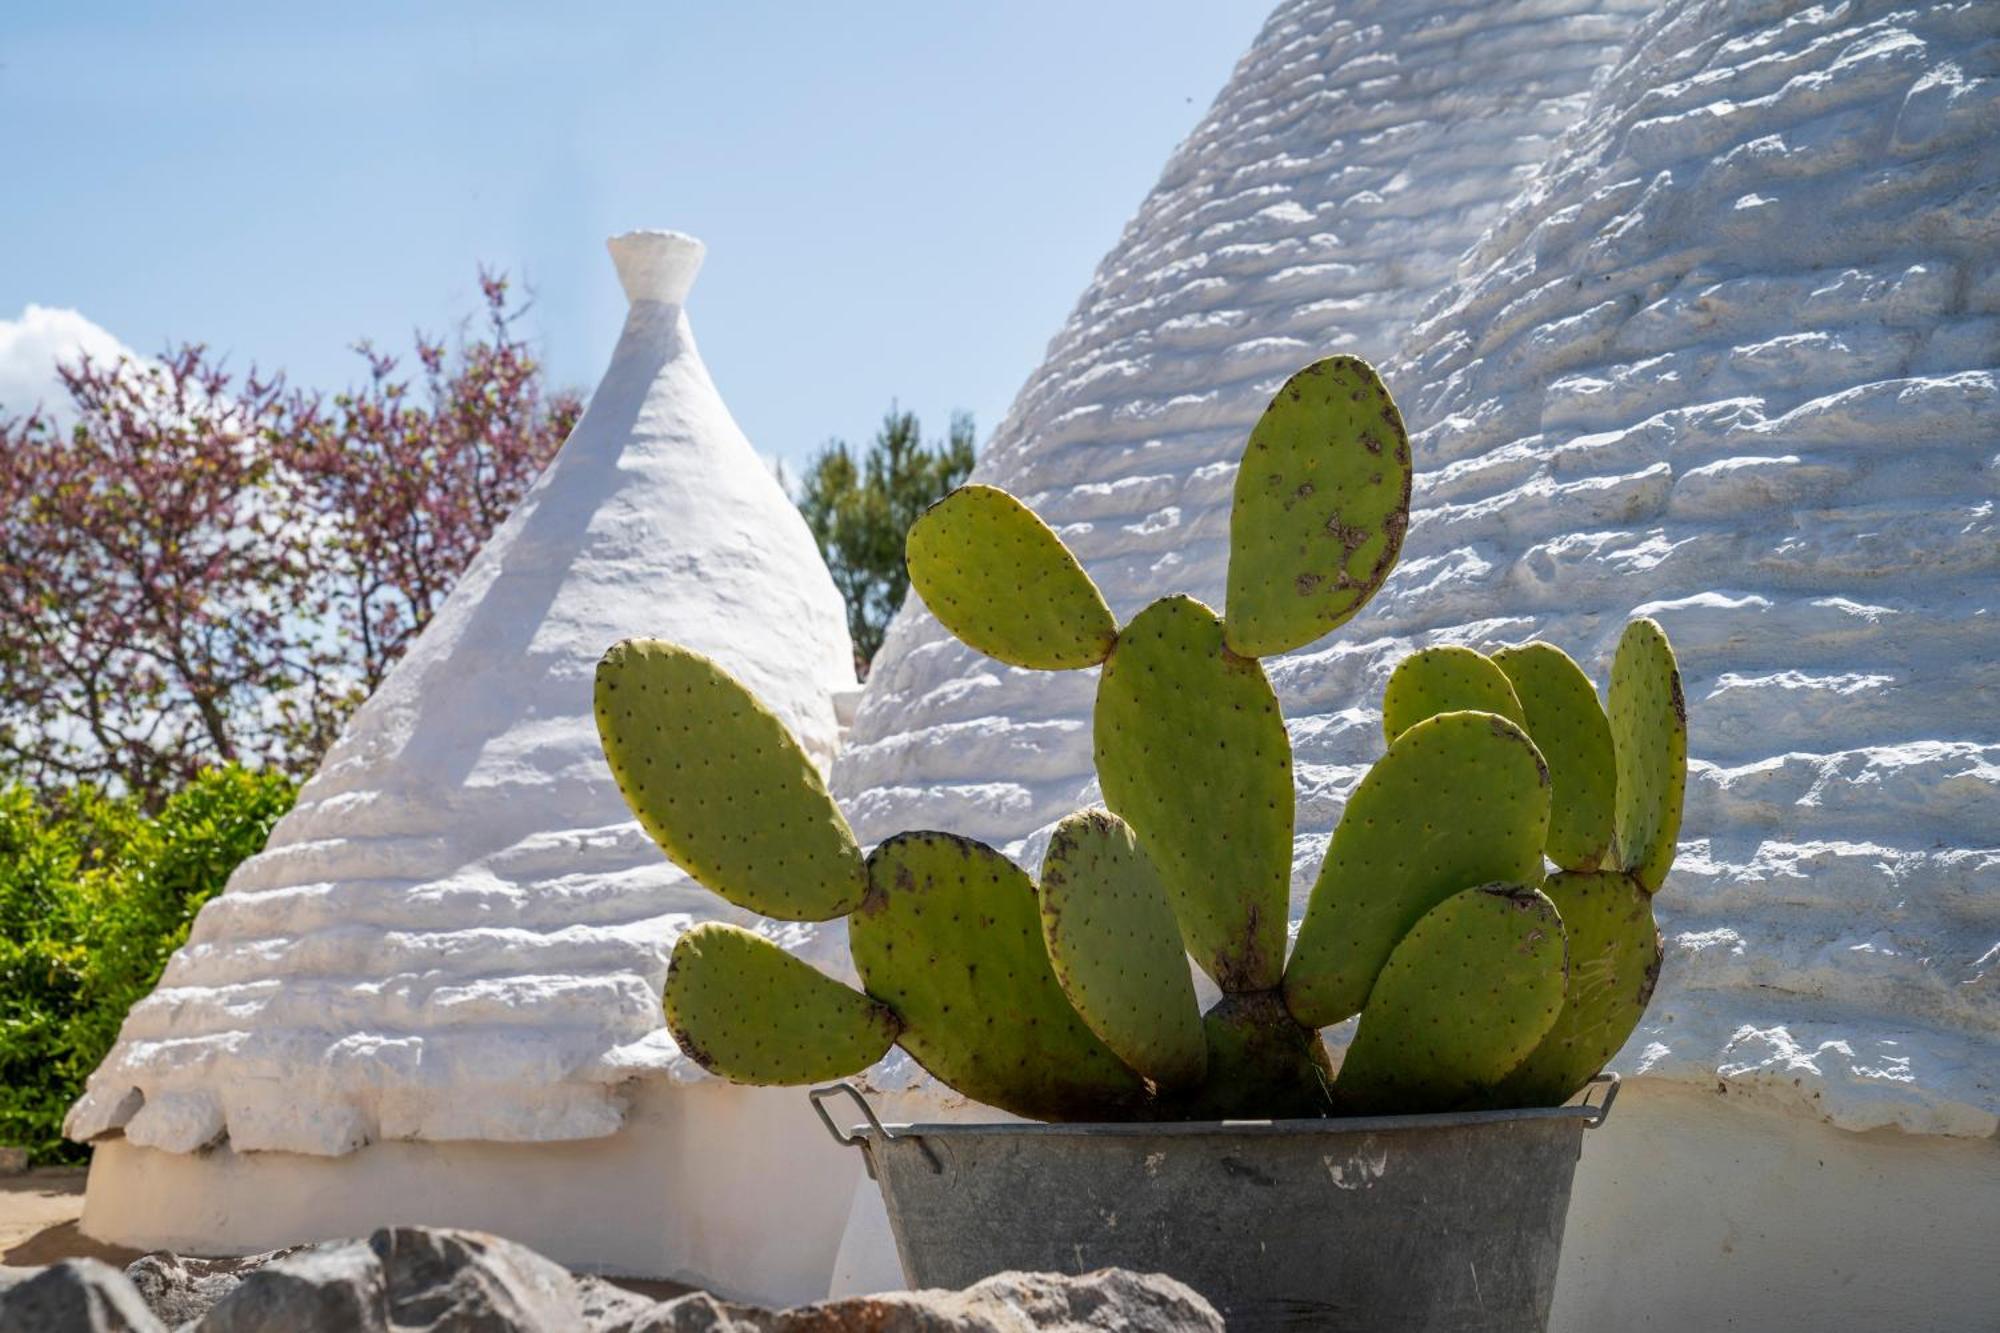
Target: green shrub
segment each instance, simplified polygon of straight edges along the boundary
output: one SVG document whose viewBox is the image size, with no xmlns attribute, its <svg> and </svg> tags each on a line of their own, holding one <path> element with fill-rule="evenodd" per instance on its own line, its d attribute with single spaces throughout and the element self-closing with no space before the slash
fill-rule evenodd
<svg viewBox="0 0 2000 1333">
<path fill-rule="evenodd" d="M 128 1008 L 150 990 L 202 904 L 222 888 L 234 866 L 261 847 L 273 823 L 291 805 L 295 790 L 285 776 L 233 768 L 209 770 L 167 800 L 156 817 L 146 818 L 137 802 L 79 786 L 46 803 L 22 786 L 0 791 L 0 1143 L 26 1146 L 37 1161 L 77 1160 L 85 1152 L 61 1139 L 61 1118 L 116 1037 Z"/>
</svg>

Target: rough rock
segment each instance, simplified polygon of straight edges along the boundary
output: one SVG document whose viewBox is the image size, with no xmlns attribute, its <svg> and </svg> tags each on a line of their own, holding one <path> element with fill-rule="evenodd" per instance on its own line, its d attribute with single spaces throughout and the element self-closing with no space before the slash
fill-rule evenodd
<svg viewBox="0 0 2000 1333">
<path fill-rule="evenodd" d="M 380 1261 L 366 1245 L 345 1244 L 310 1249 L 283 1258 L 251 1273 L 194 1326 L 206 1333 L 333 1333 L 334 1329 L 368 1333 L 386 1329 L 386 1286 Z"/>
<path fill-rule="evenodd" d="M 1222 1318 L 1204 1298 L 1181 1282 L 1164 1275 L 1106 1269 L 1080 1275 L 1004 1272 L 960 1292 L 921 1291 L 848 1298 L 785 1311 L 749 1327 L 761 1333 L 950 1333 L 1023 1333 L 1027 1330 L 1059 1330 L 1063 1333 L 1085 1333 L 1092 1330 L 1224 1330 Z"/>
<path fill-rule="evenodd" d="M 961 1291 L 900 1292 L 832 1300 L 779 1311 L 730 1303 L 700 1291 L 659 1303 L 595 1277 L 576 1275 L 520 1244 L 475 1231 L 400 1226 L 378 1230 L 365 1241 L 332 1242 L 237 1259 L 201 1260 L 166 1254 L 144 1256 L 123 1274 L 93 1259 L 61 1263 L 0 1292 L 0 1333 L 94 1333 L 98 1330 L 182 1330 L 187 1333 L 1025 1333 L 1038 1330 L 1072 1333 L 1133 1329 L 1221 1333 L 1223 1321 L 1201 1296 L 1174 1278 L 1109 1269 L 1084 1274 L 1004 1273 Z"/>
<path fill-rule="evenodd" d="M 115 1268 L 99 1260 L 84 1258 L 64 1261 L 0 1292 L 0 1333 L 164 1333 L 165 1326 L 152 1314 L 130 1281 Z"/>
<path fill-rule="evenodd" d="M 592 1278 L 580 1278 L 524 1246 L 482 1232 L 397 1226 L 376 1231 L 366 1242 L 335 1243 L 290 1253 L 247 1275 L 196 1326 L 204 1333 L 333 1333 L 337 1330 L 532 1330 L 620 1328 L 643 1315 L 653 1303 Z"/>
<path fill-rule="evenodd" d="M 600 1333 L 1028 1333 L 1039 1330 L 1084 1333 L 1100 1330 L 1222 1331 L 1222 1320 L 1205 1298 L 1171 1277 L 1108 1269 L 1080 1275 L 1011 1272 L 993 1276 L 961 1292 L 931 1290 L 852 1297 L 776 1311 L 729 1304 L 698 1292 L 662 1304 L 628 1324 L 609 1325 Z"/>
<path fill-rule="evenodd" d="M 171 1328 L 199 1320 L 218 1302 L 241 1284 L 247 1275 L 305 1247 L 292 1247 L 251 1256 L 205 1259 L 167 1252 L 145 1255 L 126 1267 L 125 1272 L 152 1313 Z"/>
</svg>

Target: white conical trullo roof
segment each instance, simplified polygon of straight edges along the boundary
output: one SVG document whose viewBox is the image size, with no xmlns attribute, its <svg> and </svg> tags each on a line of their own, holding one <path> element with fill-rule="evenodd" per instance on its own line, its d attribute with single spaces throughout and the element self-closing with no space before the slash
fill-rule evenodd
<svg viewBox="0 0 2000 1333">
<path fill-rule="evenodd" d="M 2000 1123 L 1992 904 L 2000 887 L 2000 710 L 1996 710 L 1994 457 L 2000 305 L 1992 184 L 2000 168 L 1994 80 L 1975 76 L 2000 34 L 1993 4 L 1908 7 L 1292 0 L 1282 3 L 1110 254 L 982 455 L 978 477 L 1013 489 L 1064 535 L 1122 618 L 1175 591 L 1222 605 L 1231 495 L 1245 436 L 1285 375 L 1318 356 L 1349 351 L 1381 365 L 1411 427 L 1418 474 L 1402 562 L 1364 613 L 1322 642 L 1267 665 L 1288 717 L 1299 789 L 1293 913 L 1298 918 L 1347 794 L 1381 750 L 1380 691 L 1396 659 L 1423 644 L 1555 641 L 1602 679 L 1626 618 L 1656 615 L 1678 646 L 1689 692 L 1693 762 L 1679 863 L 1658 907 L 1670 946 L 1659 995 L 1620 1068 L 1771 1099 L 1842 1126 L 1988 1137 Z M 863 839 L 939 826 L 1005 846 L 1032 868 L 1049 824 L 1095 799 L 1090 724 L 1096 673 L 1015 671 L 953 641 L 913 597 L 890 629 L 832 781 Z"/>
<path fill-rule="evenodd" d="M 1280 381 L 1304 363 L 1338 351 L 1387 362 L 1423 309 L 1454 277 L 1458 258 L 1499 218 L 1557 137 L 1577 120 L 1593 82 L 1614 59 L 1650 0 L 1615 0 L 1590 12 L 1541 0 L 1502 0 L 1471 7 L 1386 0 L 1288 0 L 1278 5 L 1206 115 L 1169 161 L 982 452 L 975 478 L 1015 491 L 1063 534 L 1123 620 L 1157 597 L 1184 591 L 1221 606 L 1231 492 L 1242 443 Z M 864 842 L 910 827 L 941 827 L 1013 848 L 1093 796 L 1089 717 L 1097 673 L 1012 671 L 955 642 L 913 597 L 890 628 L 832 782 Z"/>
<path fill-rule="evenodd" d="M 834 695 L 855 685 L 843 606 L 802 519 L 728 413 L 696 351 L 683 304 L 704 255 L 698 240 L 671 232 L 637 232 L 609 242 L 631 309 L 609 368 L 556 460 L 484 547 L 432 622 L 356 716 L 267 844 L 204 909 L 152 995 L 139 1004 L 69 1120 L 69 1133 L 85 1140 L 119 1127 L 137 1145 L 186 1152 L 227 1135 L 233 1147 L 337 1155 L 375 1138 L 542 1140 L 608 1135 L 621 1123 L 620 1082 L 669 1071 L 677 1054 L 662 1028 L 659 994 L 672 941 L 691 919 L 730 912 L 671 866 L 632 821 L 602 757 L 591 709 L 593 666 L 611 642 L 636 634 L 671 638 L 712 655 L 740 676 L 824 763 L 839 740 Z"/>
</svg>

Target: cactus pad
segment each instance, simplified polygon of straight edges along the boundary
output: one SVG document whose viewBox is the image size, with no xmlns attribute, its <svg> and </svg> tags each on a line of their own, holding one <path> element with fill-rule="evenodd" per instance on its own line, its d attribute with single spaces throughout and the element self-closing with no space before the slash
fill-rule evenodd
<svg viewBox="0 0 2000 1333">
<path fill-rule="evenodd" d="M 1687 723 L 1682 683 L 1671 646 L 1661 626 L 1647 618 L 1629 623 L 1620 641 L 1611 672 L 1608 713 L 1614 744 L 1617 776 L 1614 825 L 1614 858 L 1618 867 L 1631 872 L 1649 893 L 1659 890 L 1675 856 L 1683 806 L 1687 766 Z"/>
<path fill-rule="evenodd" d="M 1130 1066 L 1165 1090 L 1199 1082 L 1208 1060 L 1200 1013 L 1187 958 L 1162 880 L 1127 824 L 1102 810 L 1090 810 L 1070 816 L 1055 831 L 1042 864 L 1040 892 L 1042 927 L 1054 972 L 1077 1011 L 1093 1031 Z"/>
<path fill-rule="evenodd" d="M 1225 648 L 1222 622 L 1200 602 L 1179 595 L 1154 602 L 1124 629 L 1100 677 L 1093 723 L 1096 765 L 1106 804 L 1132 827 L 1165 882 L 1187 951 L 1224 990 L 1262 990 L 1277 986 L 1283 968 L 1294 810 L 1289 743 L 1275 695 L 1260 665 Z"/>
<path fill-rule="evenodd" d="M 827 792 L 820 773 L 780 720 L 716 662 L 687 648 L 657 640 L 631 639 L 611 647 L 596 669 L 595 712 L 605 757 L 622 793 L 644 829 L 674 861 L 705 887 L 743 908 L 785 920 L 823 920 L 842 915 L 860 904 L 866 889 L 865 867 L 849 827 Z"/>
<path fill-rule="evenodd" d="M 684 1053 L 713 1073 L 747 1084 L 792 1084 L 849 1076 L 868 1067 L 888 1052 L 900 1025 L 889 1009 L 827 976 L 757 934 L 728 924 L 709 922 L 693 926 L 675 944 L 665 989 L 666 1024 Z"/>
<path fill-rule="evenodd" d="M 1507 675 L 1492 660 L 1470 648 L 1442 645 L 1422 649 L 1404 658 L 1394 669 L 1385 688 L 1383 710 L 1385 740 L 1392 742 L 1412 725 L 1443 712 L 1473 710 L 1498 714 L 1527 731 L 1526 716 Z"/>
<path fill-rule="evenodd" d="M 1230 648 L 1245 657 L 1271 655 L 1302 647 L 1348 620 L 1372 597 L 1396 562 L 1406 528 L 1412 475 L 1410 446 L 1402 418 L 1375 370 L 1356 357 L 1336 356 L 1318 361 L 1295 374 L 1279 389 L 1249 438 L 1237 475 L 1232 512 L 1226 615 Z"/>
<path fill-rule="evenodd" d="M 1555 874 L 1544 883 L 1544 892 L 1555 903 L 1564 924 L 1569 953 L 1568 983 L 1558 1020 L 1525 1061 L 1506 1077 L 1493 1101 L 1508 1105 L 1559 1105 L 1586 1084 L 1624 1044 L 1637 1025 L 1654 991 L 1662 960 L 1662 941 L 1653 917 L 1650 897 L 1634 879 L 1618 871 Z"/>
<path fill-rule="evenodd" d="M 1159 1110 L 1163 1118 L 1190 1120 L 1315 1118 L 1331 1114 L 1332 1065 L 1318 1034 L 1293 1022 L 1277 991 L 1226 994 L 1202 1019 L 1208 1046 L 1208 1076 L 1185 1095 L 1165 1098 Z"/>
<path fill-rule="evenodd" d="M 1036 669 L 1081 668 L 1103 661 L 1117 635 L 1117 625 L 1098 589 L 1054 531 L 1015 497 L 995 487 L 974 484 L 958 488 L 930 507 L 910 528 L 905 546 L 910 579 L 927 607 L 957 638 L 975 649 L 1010 665 Z"/>
<path fill-rule="evenodd" d="M 1549 858 L 1564 869 L 1581 871 L 1599 868 L 1610 844 L 1617 775 L 1610 725 L 1590 679 L 1568 655 L 1553 645 L 1539 642 L 1498 650 L 1491 658 L 1512 683 L 1526 717 L 1526 729 L 1551 768 L 1552 812 L 1546 852 Z"/>
<path fill-rule="evenodd" d="M 1335 1099 L 1347 1113 L 1421 1113 L 1451 1110 L 1485 1094 L 1535 1049 L 1557 1019 L 1564 993 L 1565 943 L 1559 912 L 1545 895 L 1525 886 L 1496 884 L 1458 892 L 1427 913 L 1395 947 L 1369 997 L 1335 1085 Z"/>
<path fill-rule="evenodd" d="M 888 1005 L 905 1024 L 899 1042 L 926 1070 L 970 1098 L 1025 1117 L 1060 1120 L 1125 1118 L 1138 1113 L 1144 1085 L 1084 1023 L 1064 994 L 1048 961 L 1034 887 L 1026 874 L 993 849 L 947 833 L 901 834 L 880 844 L 869 857 L 870 893 L 850 921 L 851 953 L 869 995 Z"/>
<path fill-rule="evenodd" d="M 1314 1029 L 1340 1021 L 1360 1010 L 1393 948 L 1427 911 L 1468 885 L 1495 881 L 1540 882 L 1550 807 L 1550 783 L 1546 765 L 1524 732 L 1496 714 L 1469 711 L 1440 714 L 1405 730 L 1350 795 L 1316 882 L 1284 982 L 1285 1000 L 1298 1021 Z"/>
</svg>

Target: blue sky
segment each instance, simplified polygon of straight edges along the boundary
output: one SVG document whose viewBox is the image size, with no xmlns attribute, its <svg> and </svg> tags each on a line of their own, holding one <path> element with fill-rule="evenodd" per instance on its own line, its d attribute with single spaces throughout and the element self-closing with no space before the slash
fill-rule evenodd
<svg viewBox="0 0 2000 1333">
<path fill-rule="evenodd" d="M 690 306 L 704 354 L 735 414 L 761 452 L 798 462 L 829 435 L 867 436 L 893 395 L 939 430 L 953 405 L 975 410 L 983 442 L 1175 145 L 1195 124 L 1264 18 L 1266 0 L 1014 0 L 993 4 L 282 5 L 9 5 L 0 20 L 0 171 L 11 200 L 0 212 L 0 321 L 18 321 L 27 304 L 72 309 L 141 353 L 189 338 L 327 389 L 354 378 L 353 338 L 403 346 L 413 325 L 440 331 L 475 307 L 477 264 L 501 266 L 534 289 L 529 327 L 557 379 L 588 388 L 602 368 L 624 309 L 602 238 L 633 226 L 671 226 L 701 235 L 711 250 Z"/>
</svg>

